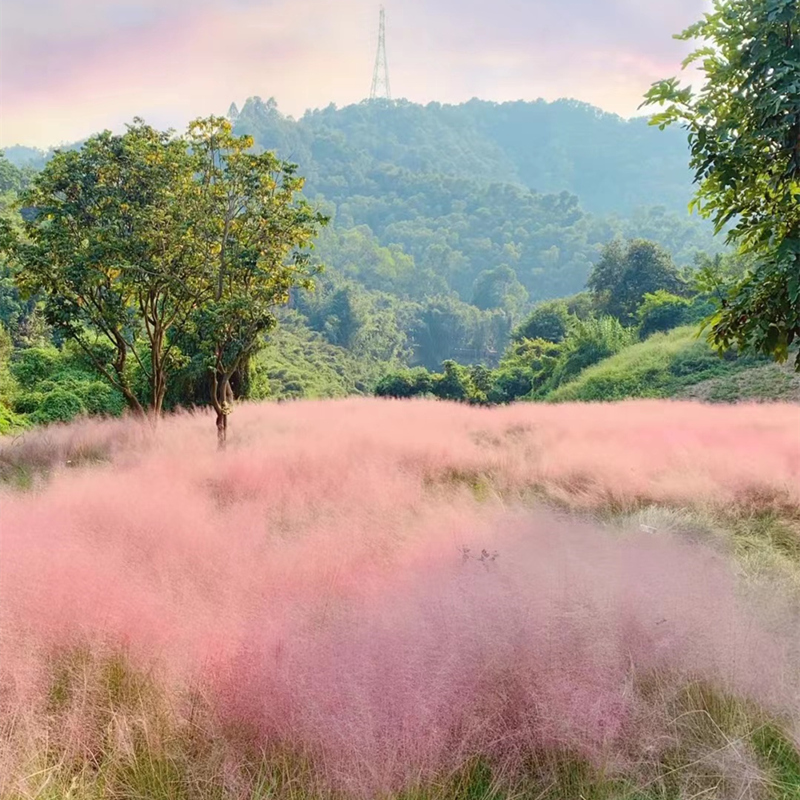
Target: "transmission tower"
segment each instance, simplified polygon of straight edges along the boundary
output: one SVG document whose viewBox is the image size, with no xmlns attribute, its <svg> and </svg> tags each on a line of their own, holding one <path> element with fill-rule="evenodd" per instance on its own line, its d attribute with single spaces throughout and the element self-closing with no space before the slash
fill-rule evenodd
<svg viewBox="0 0 800 800">
<path fill-rule="evenodd" d="M 383 5 L 380 10 L 380 18 L 378 46 L 370 96 L 370 100 L 381 99 L 391 100 L 391 95 L 388 66 L 388 61 L 386 51 L 386 37 L 385 10 Z"/>
</svg>

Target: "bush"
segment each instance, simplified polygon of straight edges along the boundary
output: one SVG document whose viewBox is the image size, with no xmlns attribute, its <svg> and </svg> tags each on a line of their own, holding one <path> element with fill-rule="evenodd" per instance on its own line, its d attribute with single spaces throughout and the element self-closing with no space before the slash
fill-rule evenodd
<svg viewBox="0 0 800 800">
<path fill-rule="evenodd" d="M 51 378 L 59 366 L 59 351 L 53 347 L 36 347 L 18 351 L 11 363 L 11 373 L 23 389 L 33 389 L 37 383 Z"/>
<path fill-rule="evenodd" d="M 512 343 L 494 375 L 493 385 L 488 397 L 489 401 L 495 403 L 507 403 L 525 397 L 536 395 L 552 374 L 561 352 L 561 345 L 541 339 L 525 340 Z"/>
<path fill-rule="evenodd" d="M 9 404 L 17 414 L 29 414 L 35 422 L 67 421 L 82 413 L 109 416 L 120 416 L 127 406 L 122 394 L 106 382 L 100 379 L 84 355 L 68 347 L 61 350 L 49 346 L 23 349 L 16 352 L 10 366 L 11 375 L 23 390 L 15 392 L 12 400 Z"/>
<path fill-rule="evenodd" d="M 469 371 L 464 367 L 451 360 L 443 362 L 443 373 L 433 377 L 432 393 L 441 400 L 464 401 L 471 399 Z"/>
<path fill-rule="evenodd" d="M 40 406 L 44 398 L 45 394 L 37 391 L 27 391 L 17 395 L 14 399 L 12 406 L 14 412 L 25 415 L 30 414 L 34 414 Z"/>
<path fill-rule="evenodd" d="M 59 388 L 44 395 L 38 407 L 32 415 L 34 421 L 41 424 L 46 424 L 56 422 L 68 422 L 85 413 L 86 408 L 80 398 L 75 393 Z"/>
<path fill-rule="evenodd" d="M 428 394 L 432 391 L 433 377 L 425 368 L 420 367 L 415 369 L 399 371 L 385 376 L 378 382 L 374 393 L 380 397 L 407 398 Z"/>
<path fill-rule="evenodd" d="M 645 339 L 654 333 L 668 331 L 685 324 L 692 308 L 692 302 L 686 299 L 662 290 L 658 290 L 654 293 L 647 293 L 637 311 L 639 335 L 641 339 Z"/>
<path fill-rule="evenodd" d="M 487 396 L 488 402 L 495 404 L 504 404 L 512 402 L 530 394 L 534 386 L 532 371 L 520 366 L 502 367 L 495 372 L 492 386 Z"/>
<path fill-rule="evenodd" d="M 26 420 L 18 415 L 4 404 L 0 403 L 0 435 L 5 435 L 26 427 Z"/>
<path fill-rule="evenodd" d="M 92 381 L 83 380 L 75 384 L 72 390 L 79 397 L 89 414 L 113 416 L 120 416 L 127 407 L 125 400 L 122 394 L 106 383 L 98 380 Z"/>
<path fill-rule="evenodd" d="M 585 369 L 622 350 L 633 342 L 634 338 L 631 330 L 626 328 L 614 317 L 604 317 L 575 321 L 571 327 L 547 388 L 552 389 L 573 379 Z"/>
</svg>

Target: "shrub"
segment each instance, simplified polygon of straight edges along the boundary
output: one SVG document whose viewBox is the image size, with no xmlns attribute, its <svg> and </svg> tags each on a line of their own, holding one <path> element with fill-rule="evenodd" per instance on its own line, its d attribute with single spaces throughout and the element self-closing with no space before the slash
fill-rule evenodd
<svg viewBox="0 0 800 800">
<path fill-rule="evenodd" d="M 59 351 L 53 347 L 24 348 L 16 353 L 11 364 L 11 372 L 14 377 L 24 389 L 32 389 L 40 382 L 51 378 L 59 365 Z"/>
<path fill-rule="evenodd" d="M 488 401 L 495 404 L 509 403 L 529 395 L 534 386 L 534 377 L 532 371 L 522 366 L 506 366 L 500 368 L 495 372 L 493 382 L 487 397 Z"/>
<path fill-rule="evenodd" d="M 378 383 L 375 390 L 375 394 L 380 397 L 407 398 L 423 395 L 431 392 L 434 377 L 423 367 L 413 369 L 400 371 L 384 376 Z"/>
<path fill-rule="evenodd" d="M 525 339 L 511 344 L 494 376 L 493 386 L 489 394 L 489 401 L 495 403 L 505 403 L 536 394 L 551 376 L 561 352 L 561 346 L 542 339 L 529 340 Z"/>
<path fill-rule="evenodd" d="M 554 388 L 572 379 L 585 369 L 622 350 L 633 342 L 634 338 L 632 331 L 624 326 L 615 318 L 607 316 L 585 320 L 578 320 L 573 323 L 565 340 L 551 379 L 548 384 L 548 388 Z"/>
<path fill-rule="evenodd" d="M 435 397 L 443 400 L 464 401 L 470 399 L 470 382 L 468 369 L 451 360 L 443 362 L 443 373 L 434 377 L 431 390 Z"/>
<path fill-rule="evenodd" d="M 32 415 L 34 421 L 41 424 L 46 424 L 56 422 L 67 422 L 82 414 L 86 413 L 86 407 L 76 394 L 64 389 L 58 388 L 43 395 Z"/>
<path fill-rule="evenodd" d="M 74 393 L 78 396 L 89 414 L 116 416 L 121 415 L 127 407 L 125 400 L 121 393 L 105 382 L 97 380 L 93 381 L 84 380 L 76 383 L 73 388 Z"/>
<path fill-rule="evenodd" d="M 639 337 L 644 339 L 657 332 L 664 332 L 678 327 L 686 322 L 692 307 L 691 301 L 663 290 L 659 290 L 654 293 L 646 294 L 637 312 Z"/>
</svg>

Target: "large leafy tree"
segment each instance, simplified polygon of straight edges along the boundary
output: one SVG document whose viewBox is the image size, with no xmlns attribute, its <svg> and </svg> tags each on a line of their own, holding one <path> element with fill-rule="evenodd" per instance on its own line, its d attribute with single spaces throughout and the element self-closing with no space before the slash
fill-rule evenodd
<svg viewBox="0 0 800 800">
<path fill-rule="evenodd" d="M 299 196 L 304 182 L 292 164 L 279 160 L 272 152 L 252 153 L 253 140 L 247 136 L 235 136 L 227 119 L 214 117 L 193 122 L 186 138 L 197 161 L 197 179 L 201 193 L 198 237 L 202 244 L 202 264 L 199 281 L 205 299 L 192 318 L 194 344 L 202 356 L 211 378 L 211 401 L 215 410 L 219 442 L 224 443 L 234 394 L 232 381 L 264 344 L 264 334 L 276 325 L 275 308 L 288 301 L 292 287 L 309 286 L 315 270 L 310 259 L 313 238 L 328 220 Z"/>
<path fill-rule="evenodd" d="M 20 237 L 5 223 L 0 230 L 0 245 L 11 253 L 18 283 L 29 293 L 41 294 L 48 323 L 79 345 L 97 369 L 120 392 L 135 412 L 160 414 L 173 375 L 193 355 L 209 379 L 220 439 L 224 439 L 234 394 L 233 377 L 245 371 L 251 357 L 263 344 L 263 334 L 275 325 L 275 307 L 286 302 L 294 285 L 309 285 L 312 272 L 309 251 L 314 234 L 326 220 L 298 196 L 303 182 L 292 165 L 279 161 L 272 153 L 251 153 L 252 139 L 233 136 L 227 120 L 211 118 L 194 122 L 183 138 L 155 130 L 137 119 L 121 137 L 107 132 L 91 138 L 80 150 L 56 154 L 24 195 L 23 202 L 33 210 Z M 146 379 L 146 399 L 136 389 L 132 373 L 137 369 Z M 176 403 L 195 398 L 176 397 Z"/>
<path fill-rule="evenodd" d="M 596 304 L 601 311 L 618 319 L 626 325 L 635 321 L 637 309 L 645 295 L 660 290 L 676 292 L 682 289 L 682 281 L 676 266 L 667 252 L 656 243 L 645 240 L 633 240 L 626 244 L 616 239 L 604 248 L 601 258 L 591 272 L 587 285 L 594 294 Z"/>
<path fill-rule="evenodd" d="M 44 313 L 49 325 L 66 337 L 76 342 L 108 381 L 122 393 L 131 409 L 139 413 L 162 411 L 173 347 L 167 340 L 169 330 L 187 319 L 197 300 L 195 280 L 197 260 L 193 208 L 193 158 L 181 140 L 136 121 L 121 136 L 106 132 L 90 138 L 81 149 L 56 153 L 22 196 L 22 203 L 32 209 L 24 225 L 24 235 L 13 249 L 17 283 L 29 294 L 40 294 L 44 299 Z M 143 402 L 131 384 L 131 361 L 138 365 L 147 380 L 148 396 Z"/>
<path fill-rule="evenodd" d="M 800 335 L 800 0 L 715 0 L 712 11 L 676 38 L 700 41 L 701 45 L 684 63 L 699 65 L 705 81 L 697 91 L 673 78 L 653 85 L 645 103 L 664 106 L 651 122 L 662 127 L 679 123 L 688 131 L 693 169 L 698 187 L 694 206 L 714 220 L 718 232 L 729 226 L 727 237 L 742 253 L 757 257 L 757 263 L 742 278 L 728 282 L 721 294 L 717 275 L 708 272 L 709 286 L 720 299 L 718 312 L 710 319 L 710 340 L 722 350 L 733 345 L 786 360 L 789 345 Z M 800 370 L 800 353 L 795 366 Z"/>
</svg>

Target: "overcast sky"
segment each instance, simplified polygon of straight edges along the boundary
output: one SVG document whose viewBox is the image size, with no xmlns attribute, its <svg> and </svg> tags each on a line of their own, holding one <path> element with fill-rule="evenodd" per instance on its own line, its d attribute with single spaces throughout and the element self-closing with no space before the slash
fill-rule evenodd
<svg viewBox="0 0 800 800">
<path fill-rule="evenodd" d="M 369 94 L 377 39 L 378 0 L 0 0 L 0 147 L 16 143 L 43 146 L 73 141 L 105 127 L 116 131 L 136 115 L 155 125 L 181 127 L 192 117 L 226 112 L 232 100 L 241 105 L 248 96 L 275 97 L 282 111 L 298 117 L 308 108 L 356 103 Z M 475 97 L 492 100 L 577 98 L 626 116 L 635 114 L 643 93 L 654 80 L 676 74 L 688 47 L 671 37 L 701 16 L 708 0 L 387 0 L 387 46 L 393 95 L 416 101 L 460 102 Z"/>
</svg>

